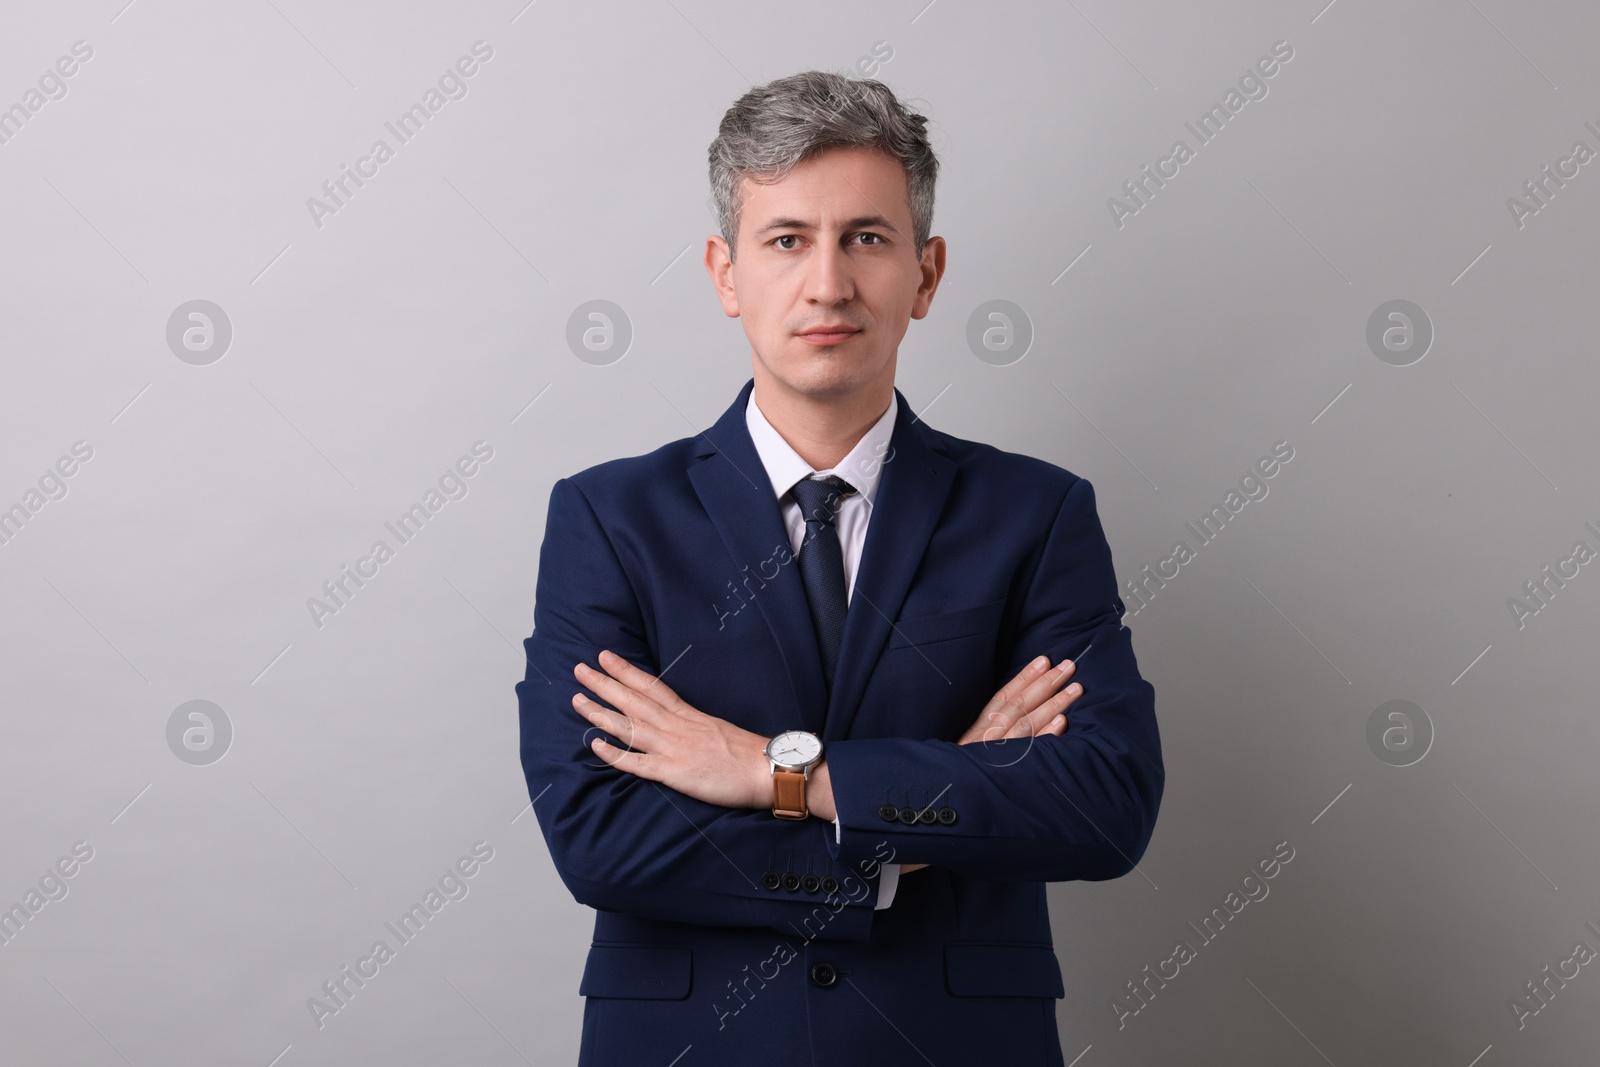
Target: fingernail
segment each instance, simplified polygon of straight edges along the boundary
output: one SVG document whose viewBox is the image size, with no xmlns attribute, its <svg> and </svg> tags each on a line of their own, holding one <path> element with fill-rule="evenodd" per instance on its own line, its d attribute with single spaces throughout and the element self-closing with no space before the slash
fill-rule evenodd
<svg viewBox="0 0 1600 1067">
<path fill-rule="evenodd" d="M 1082 693 L 1082 686 L 1075 682 L 1068 686 L 1066 691 L 1073 694 Z"/>
<path fill-rule="evenodd" d="M 1031 668 L 1036 669 L 1043 668 L 1048 662 L 1047 657 L 1041 655 L 1034 660 L 1030 665 Z"/>
</svg>

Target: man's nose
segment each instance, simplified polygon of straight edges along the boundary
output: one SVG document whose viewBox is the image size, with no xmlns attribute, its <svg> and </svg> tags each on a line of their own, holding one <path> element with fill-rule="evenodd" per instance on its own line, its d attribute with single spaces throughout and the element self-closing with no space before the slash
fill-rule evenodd
<svg viewBox="0 0 1600 1067">
<path fill-rule="evenodd" d="M 808 265 L 807 298 L 819 303 L 835 304 L 848 300 L 853 296 L 853 275 L 850 260 L 844 249 L 832 246 L 818 248 Z"/>
</svg>

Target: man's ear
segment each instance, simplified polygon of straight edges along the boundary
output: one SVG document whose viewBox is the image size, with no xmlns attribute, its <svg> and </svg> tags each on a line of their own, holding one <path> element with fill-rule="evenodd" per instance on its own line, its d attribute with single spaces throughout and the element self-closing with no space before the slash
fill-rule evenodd
<svg viewBox="0 0 1600 1067">
<path fill-rule="evenodd" d="M 924 245 L 920 266 L 921 272 L 921 282 L 918 288 L 911 313 L 911 319 L 921 319 L 927 315 L 934 295 L 945 270 L 946 244 L 944 238 L 937 236 L 930 236 Z"/>
<path fill-rule="evenodd" d="M 728 246 L 724 238 L 718 235 L 708 236 L 704 259 L 705 265 L 726 317 L 738 317 L 740 312 L 733 277 L 733 265 Z"/>
</svg>

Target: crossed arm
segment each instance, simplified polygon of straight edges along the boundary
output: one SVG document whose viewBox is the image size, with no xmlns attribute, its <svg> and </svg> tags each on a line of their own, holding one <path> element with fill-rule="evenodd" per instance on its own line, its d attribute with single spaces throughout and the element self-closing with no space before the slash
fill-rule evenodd
<svg viewBox="0 0 1600 1067">
<path fill-rule="evenodd" d="M 758 880 L 777 858 L 792 857 L 795 871 L 833 871 L 843 879 L 842 893 L 829 902 L 823 938 L 862 940 L 871 932 L 877 863 L 934 864 L 978 879 L 1043 881 L 1113 878 L 1132 869 L 1152 833 L 1164 781 L 1151 688 L 1138 674 L 1091 488 L 1081 479 L 1068 488 L 1022 593 L 1006 672 L 1015 674 L 958 742 L 907 738 L 838 739 L 830 743 L 808 798 L 817 819 L 780 820 L 772 818 L 769 769 L 761 754 L 766 739 L 681 700 L 665 683 L 632 663 L 654 663 L 640 601 L 613 544 L 581 489 L 565 478 L 553 486 L 536 591 L 535 631 L 524 643 L 528 669 L 517 687 L 522 729 L 521 757 L 537 817 L 560 876 L 579 903 L 647 917 L 709 925 L 767 926 L 788 934 L 820 913 L 816 900 L 768 890 Z M 877 817 L 883 781 L 932 797 L 949 789 L 962 810 L 959 826 L 903 826 Z M 589 741 L 597 726 L 626 748 Z M 586 665 L 603 648 L 599 671 Z M 1071 676 L 1083 689 L 1061 689 Z M 838 813 L 842 835 L 828 822 Z"/>
<path fill-rule="evenodd" d="M 572 706 L 587 722 L 624 742 L 619 749 L 598 735 L 589 743 L 596 756 L 612 766 L 712 804 L 735 809 L 770 809 L 773 801 L 770 766 L 763 751 L 769 739 L 689 705 L 658 678 L 604 649 L 597 658 L 603 672 L 580 662 L 574 667 L 574 678 L 614 707 L 595 702 L 580 692 L 573 695 Z M 1066 684 L 1076 666 L 1069 658 L 1051 668 L 1047 657 L 1039 655 L 993 696 L 961 738 L 958 744 L 1060 735 L 1067 729 L 1067 707 L 1083 691 L 1079 683 Z M 811 814 L 831 823 L 837 814 L 826 757 L 811 771 L 806 799 Z M 926 864 L 906 864 L 901 870 L 902 875 Z"/>
</svg>

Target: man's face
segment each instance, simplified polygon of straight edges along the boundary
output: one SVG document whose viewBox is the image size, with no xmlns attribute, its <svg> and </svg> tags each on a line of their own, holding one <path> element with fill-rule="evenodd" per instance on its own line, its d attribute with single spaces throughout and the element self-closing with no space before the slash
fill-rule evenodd
<svg viewBox="0 0 1600 1067">
<path fill-rule="evenodd" d="M 871 149 L 842 148 L 825 151 L 795 167 L 782 181 L 766 185 L 743 179 L 736 260 L 729 261 L 726 242 L 716 235 L 708 241 L 706 262 L 727 315 L 739 317 L 752 346 L 759 381 L 763 372 L 792 391 L 815 396 L 846 396 L 893 381 L 897 348 L 911 318 L 924 318 L 944 268 L 944 242 L 931 236 L 919 261 L 915 251 L 905 169 L 892 157 Z"/>
</svg>

